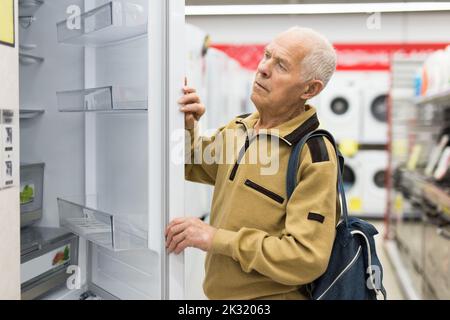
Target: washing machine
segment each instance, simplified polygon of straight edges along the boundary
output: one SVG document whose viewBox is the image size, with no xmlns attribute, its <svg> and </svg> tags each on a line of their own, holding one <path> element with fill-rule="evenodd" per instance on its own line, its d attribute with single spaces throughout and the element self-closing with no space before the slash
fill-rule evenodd
<svg viewBox="0 0 450 320">
<path fill-rule="evenodd" d="M 388 155 L 387 151 L 379 150 L 365 150 L 359 152 L 359 158 L 361 159 L 362 167 L 363 190 L 362 213 L 363 215 L 374 218 L 383 218 L 385 213 L 387 202 L 387 192 L 385 184 L 386 182 L 386 174 L 388 163 Z"/>
<path fill-rule="evenodd" d="M 344 188 L 346 196 L 348 211 L 349 215 L 361 215 L 363 211 L 363 195 L 364 187 L 362 175 L 361 177 L 363 164 L 361 159 L 358 153 L 351 157 L 345 157 L 345 162 L 343 173 L 343 180 Z"/>
<path fill-rule="evenodd" d="M 318 95 L 315 103 L 321 127 L 331 132 L 334 136 L 337 142 L 344 140 L 352 140 L 359 141 L 360 132 L 361 104 L 361 96 L 360 81 L 346 75 L 336 74 L 330 81 L 324 90 Z"/>
<path fill-rule="evenodd" d="M 365 78 L 362 84 L 362 110 L 361 143 L 370 144 L 387 144 L 387 107 L 389 87 L 389 73 L 385 72 L 371 72 L 365 74 Z"/>
</svg>

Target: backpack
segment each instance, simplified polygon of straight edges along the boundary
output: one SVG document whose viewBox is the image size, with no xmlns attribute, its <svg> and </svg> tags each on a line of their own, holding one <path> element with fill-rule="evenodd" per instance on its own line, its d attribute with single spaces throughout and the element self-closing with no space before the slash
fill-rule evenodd
<svg viewBox="0 0 450 320">
<path fill-rule="evenodd" d="M 383 274 L 382 266 L 376 252 L 374 236 L 378 233 L 374 226 L 363 220 L 353 217 L 348 217 L 347 207 L 342 178 L 344 159 L 337 148 L 333 137 L 327 130 L 317 130 L 307 134 L 294 146 L 289 159 L 287 174 L 287 199 L 291 196 L 297 184 L 296 178 L 299 165 L 299 155 L 304 145 L 309 139 L 319 137 L 327 138 L 335 148 L 338 165 L 337 189 L 341 200 L 341 219 L 336 228 L 336 234 L 328 266 L 324 274 L 306 286 L 311 299 L 318 300 L 377 300 L 377 295 L 382 295 L 386 300 L 386 291 L 382 284 Z"/>
</svg>

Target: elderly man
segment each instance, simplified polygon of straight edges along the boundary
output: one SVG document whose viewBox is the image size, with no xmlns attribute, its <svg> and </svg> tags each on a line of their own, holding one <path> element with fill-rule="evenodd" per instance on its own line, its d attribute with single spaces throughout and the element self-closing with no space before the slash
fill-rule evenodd
<svg viewBox="0 0 450 320">
<path fill-rule="evenodd" d="M 321 137 L 310 140 L 300 155 L 300 164 L 297 176 L 298 185 L 288 202 L 286 192 L 286 176 L 288 159 L 293 147 L 305 134 L 319 127 L 315 108 L 305 102 L 321 92 L 333 74 L 336 64 L 336 54 L 331 44 L 321 35 L 310 29 L 295 27 L 280 34 L 266 47 L 264 56 L 258 67 L 253 86 L 252 99 L 257 110 L 249 115 L 238 116 L 221 129 L 211 138 L 199 137 L 195 125 L 206 110 L 193 88 L 184 87 L 184 96 L 179 102 L 184 113 L 191 159 L 197 149 L 215 145 L 215 153 L 227 153 L 229 135 L 224 132 L 234 131 L 237 145 L 231 152 L 234 161 L 199 162 L 191 161 L 186 166 L 186 180 L 215 185 L 211 211 L 210 225 L 196 218 L 180 218 L 172 220 L 166 231 L 166 242 L 169 252 L 179 253 L 187 247 L 195 247 L 207 252 L 205 267 L 206 273 L 203 287 L 206 295 L 211 299 L 307 299 L 306 285 L 325 273 L 333 245 L 336 224 L 339 219 L 336 188 L 337 178 L 337 162 L 333 147 L 329 141 Z M 278 160 L 277 170 L 269 174 L 260 174 L 264 165 L 260 162 L 248 163 L 244 161 L 245 156 L 255 150 L 263 140 Z"/>
</svg>

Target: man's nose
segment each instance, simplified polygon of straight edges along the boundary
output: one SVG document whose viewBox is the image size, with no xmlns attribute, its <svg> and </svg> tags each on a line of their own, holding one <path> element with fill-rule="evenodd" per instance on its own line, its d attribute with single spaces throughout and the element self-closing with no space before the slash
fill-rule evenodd
<svg viewBox="0 0 450 320">
<path fill-rule="evenodd" d="M 262 60 L 258 66 L 258 71 L 261 75 L 262 77 L 266 78 L 270 77 L 270 70 L 269 63 L 268 63 L 263 60 L 263 62 Z"/>
</svg>

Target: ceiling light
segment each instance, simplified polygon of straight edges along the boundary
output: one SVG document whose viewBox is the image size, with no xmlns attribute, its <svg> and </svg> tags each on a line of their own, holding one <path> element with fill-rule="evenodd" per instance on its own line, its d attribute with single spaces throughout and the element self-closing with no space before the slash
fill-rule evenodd
<svg viewBox="0 0 450 320">
<path fill-rule="evenodd" d="M 357 3 L 325 4 L 291 4 L 269 5 L 214 5 L 186 6 L 185 11 L 187 16 L 224 15 L 264 15 L 309 14 L 333 14 L 356 13 L 389 12 L 408 12 L 431 11 L 450 11 L 450 3 L 434 2 L 396 2 L 394 3 Z"/>
</svg>

